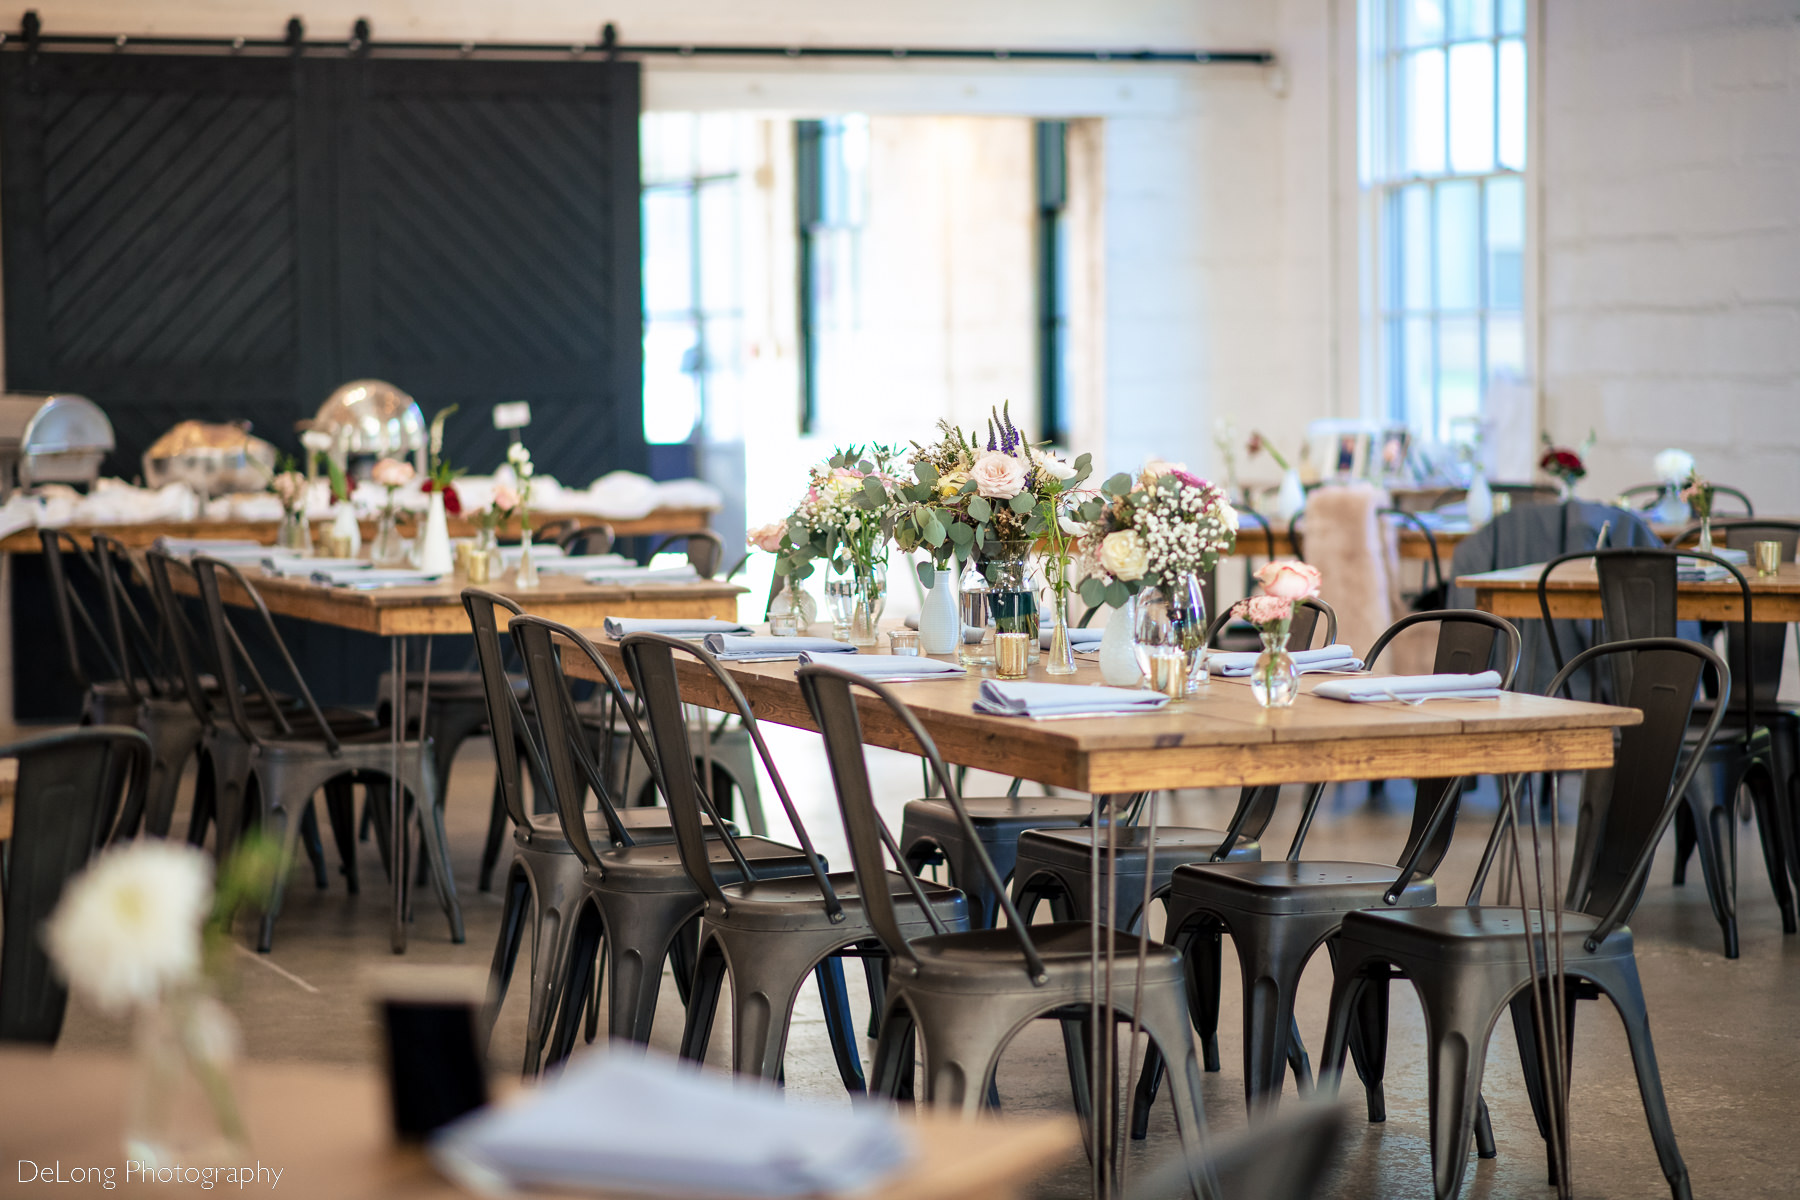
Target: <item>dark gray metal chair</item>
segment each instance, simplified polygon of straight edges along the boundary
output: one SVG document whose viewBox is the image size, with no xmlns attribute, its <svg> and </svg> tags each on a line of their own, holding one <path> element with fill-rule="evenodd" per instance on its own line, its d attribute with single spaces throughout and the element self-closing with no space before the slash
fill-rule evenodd
<svg viewBox="0 0 1800 1200">
<path fill-rule="evenodd" d="M 507 673 L 496 613 L 500 608 L 517 618 L 524 610 L 509 598 L 483 589 L 467 588 L 462 593 L 483 678 L 496 763 L 495 794 L 513 831 L 514 853 L 502 889 L 503 911 L 490 976 L 484 1031 L 490 1031 L 510 984 L 517 957 L 529 931 L 531 968 L 524 1070 L 529 1076 L 539 1069 L 562 979 L 568 970 L 578 905 L 585 896 L 585 865 L 565 836 L 554 803 L 548 812 L 536 813 L 526 807 L 523 785 L 526 769 L 542 795 L 549 798 L 552 786 L 543 750 L 527 720 L 513 679 Z M 675 835 L 666 808 L 621 808 L 614 813 L 620 823 L 642 844 L 671 843 Z M 598 810 L 584 813 L 589 839 L 609 837 L 605 814 Z M 644 734 L 627 714 L 628 730 L 641 740 Z M 599 769 L 601 779 L 607 778 L 604 760 Z"/>
<path fill-rule="evenodd" d="M 1726 958 L 1739 956 L 1737 912 L 1737 799 L 1740 788 L 1748 791 L 1756 813 L 1765 863 L 1785 934 L 1796 932 L 1796 912 L 1789 871 L 1800 876 L 1786 805 L 1777 795 L 1772 731 L 1761 710 L 1771 698 L 1758 676 L 1759 659 L 1750 585 L 1737 565 L 1698 550 L 1630 549 L 1576 551 L 1550 560 L 1540 574 L 1537 592 L 1552 653 L 1559 667 L 1563 660 L 1561 644 L 1549 614 L 1548 583 L 1551 573 L 1564 562 L 1592 560 L 1597 571 L 1603 616 L 1600 641 L 1677 636 L 1678 559 L 1693 559 L 1722 566 L 1738 587 L 1741 616 L 1739 635 L 1730 645 L 1738 654 L 1725 724 L 1706 742 L 1707 771 L 1687 794 L 1687 810 L 1676 821 L 1676 883 L 1684 882 L 1687 853 L 1697 847 L 1709 901 L 1722 933 Z M 1584 792 L 1574 855 L 1578 868 L 1589 859 L 1595 837 L 1606 821 L 1600 798 Z M 1632 663 L 1627 660 L 1613 660 L 1607 675 L 1613 696 L 1630 693 Z M 1686 738 L 1690 749 L 1699 754 L 1698 730 L 1690 727 Z"/>
<path fill-rule="evenodd" d="M 1682 741 L 1703 675 L 1709 667 L 1727 694 L 1731 673 L 1711 649 L 1671 637 L 1605 643 L 1580 653 L 1559 672 L 1548 691 L 1554 695 L 1578 670 L 1629 661 L 1621 702 L 1642 711 L 1642 724 L 1619 729 L 1612 768 L 1588 773 L 1583 786 L 1607 792 L 1604 824 L 1590 865 L 1572 861 L 1568 892 L 1562 900 L 1561 967 L 1568 1002 L 1562 1016 L 1572 1044 L 1576 1000 L 1609 997 L 1622 1018 L 1657 1156 L 1675 1200 L 1688 1200 L 1692 1193 L 1667 1111 L 1627 921 L 1641 896 L 1654 854 L 1721 723 L 1723 708 L 1715 708 L 1700 738 L 1699 753 L 1685 753 Z M 1550 994 L 1556 982 L 1540 913 L 1479 904 L 1479 897 L 1515 807 L 1502 810 L 1465 907 L 1438 906 L 1354 911 L 1345 915 L 1336 940 L 1330 1018 L 1320 1064 L 1321 1090 L 1335 1093 L 1361 994 L 1372 978 L 1379 988 L 1397 971 L 1412 982 L 1426 1014 L 1432 1166 L 1438 1200 L 1451 1200 L 1461 1189 L 1489 1041 L 1495 1023 L 1510 1007 L 1540 1131 L 1548 1128 L 1545 1113 L 1548 1049 L 1533 1031 L 1534 985 Z M 1412 880 L 1404 875 L 1389 890 L 1401 892 Z"/>
<path fill-rule="evenodd" d="M 559 1011 L 545 1057 L 553 1064 L 569 1055 L 584 1011 L 598 1004 L 596 971 L 604 945 L 604 969 L 599 977 L 609 989 L 609 1036 L 647 1043 L 652 1029 L 664 961 L 673 958 L 678 987 L 692 979 L 694 932 L 707 899 L 675 842 L 646 842 L 624 823 L 610 788 L 593 759 L 559 656 L 570 649 L 591 661 L 609 688 L 622 693 L 615 673 L 580 631 L 530 614 L 515 617 L 507 628 L 524 662 L 533 697 L 528 716 L 535 720 L 562 834 L 583 865 L 583 894 L 573 911 L 574 931 L 560 985 Z M 696 857 L 714 864 L 709 877 L 732 881 L 806 874 L 814 868 L 805 851 L 760 837 L 733 837 L 704 791 L 696 790 L 697 801 L 721 836 L 703 839 Z M 591 790 L 605 827 L 605 840 L 595 843 L 582 802 Z M 652 746 L 640 743 L 638 753 L 650 756 L 652 770 L 663 776 Z"/>
<path fill-rule="evenodd" d="M 644 698 L 648 723 L 662 761 L 677 761 L 688 745 L 676 654 L 697 660 L 729 699 L 767 772 L 809 864 L 809 874 L 773 880 L 722 881 L 699 843 L 701 809 L 692 772 L 668 771 L 662 775 L 684 862 L 708 902 L 701 922 L 699 948 L 681 1053 L 685 1057 L 704 1062 L 721 985 L 729 978 L 732 995 L 732 1047 L 734 1072 L 773 1079 L 780 1075 L 794 1002 L 808 975 L 817 976 L 843 1079 L 851 1091 L 863 1091 L 863 1078 L 845 992 L 841 958 L 862 957 L 867 969 L 881 949 L 862 889 L 871 881 L 852 872 L 828 873 L 810 838 L 763 738 L 749 703 L 734 679 L 698 643 L 643 632 L 626 637 L 621 645 L 635 689 Z M 905 876 L 890 874 L 879 880 L 905 937 L 970 927 L 964 896 L 956 889 L 930 884 L 917 899 L 909 893 Z M 880 1009 L 879 973 L 869 971 L 876 1010 Z"/>
<path fill-rule="evenodd" d="M 4 937 L 0 939 L 0 1040 L 54 1044 L 60 1036 L 68 993 L 45 952 L 38 932 L 54 910 L 68 879 L 86 866 L 109 838 L 124 796 L 140 796 L 148 775 L 152 747 L 142 731 L 122 726 L 99 725 L 65 729 L 0 748 L 0 758 L 18 760 L 12 834 L 0 883 Z"/>
<path fill-rule="evenodd" d="M 328 784 L 350 780 L 401 787 L 401 804 L 410 796 L 435 892 L 448 920 L 453 942 L 464 941 L 463 923 L 451 873 L 434 768 L 425 741 L 403 737 L 399 748 L 400 780 L 393 780 L 395 748 L 392 728 L 340 735 L 317 703 L 255 587 L 234 564 L 197 555 L 192 560 L 219 674 L 219 690 L 228 718 L 208 740 L 215 777 L 216 852 L 224 858 L 244 828 L 255 823 L 283 840 L 285 861 L 290 862 L 314 793 Z M 305 709 L 296 726 L 288 722 L 271 696 L 264 699 L 277 721 L 276 733 L 253 720 L 238 685 L 236 659 L 240 644 L 221 598 L 217 574 L 227 572 L 250 600 L 264 637 L 290 677 Z M 280 873 L 264 914 L 257 948 L 269 951 L 286 884 L 286 872 Z M 389 847 L 390 870 L 407 870 L 405 844 Z"/>
<path fill-rule="evenodd" d="M 81 562 L 86 569 L 81 575 L 99 585 L 101 577 L 97 556 L 62 529 L 38 529 L 57 629 L 72 680 L 84 691 L 80 719 L 83 724 L 133 725 L 135 721 L 135 707 L 130 692 L 120 678 L 121 668 L 101 629 L 74 586 L 70 562 Z"/>
<path fill-rule="evenodd" d="M 611 525 L 602 523 L 577 525 L 557 535 L 556 542 L 565 552 L 574 555 L 598 555 L 610 552 L 617 538 Z"/>
<path fill-rule="evenodd" d="M 1301 859 L 1302 846 L 1321 793 L 1313 790 L 1285 859 L 1277 862 L 1212 862 L 1181 866 L 1172 873 L 1165 938 L 1185 954 L 1216 952 L 1216 941 L 1202 948 L 1194 943 L 1221 930 L 1233 939 L 1242 973 L 1244 1086 L 1247 1106 L 1274 1105 L 1279 1098 L 1288 1059 L 1305 1057 L 1292 1042 L 1294 1002 L 1304 967 L 1321 945 L 1328 946 L 1345 913 L 1367 907 L 1433 905 L 1437 897 L 1432 876 L 1448 850 L 1465 781 L 1461 777 L 1418 780 L 1410 832 L 1395 865 Z M 1471 673 L 1487 670 L 1497 657 L 1505 688 L 1511 685 L 1519 664 L 1522 639 L 1516 628 L 1502 618 L 1476 610 L 1450 610 L 1404 616 L 1385 631 L 1367 655 L 1370 668 L 1398 634 L 1427 622 L 1439 626 L 1434 672 Z M 1387 1029 L 1387 988 L 1378 980 L 1364 989 L 1357 1029 L 1373 1045 L 1366 1061 L 1361 1042 L 1352 1044 L 1366 1088 L 1369 1120 L 1385 1120 L 1380 1065 Z M 1201 1042 L 1216 1044 L 1217 993 L 1210 997 L 1190 996 Z M 1139 1087 L 1139 1114 L 1133 1130 L 1140 1136 L 1146 1107 L 1155 1094 L 1159 1064 L 1148 1062 Z M 1220 986 L 1217 972 L 1195 986 Z"/>
<path fill-rule="evenodd" d="M 916 1041 L 925 1065 L 925 1101 L 975 1115 L 990 1090 L 1000 1055 L 1017 1032 L 1033 1018 L 1060 1019 L 1078 1111 L 1088 1112 L 1087 1028 L 1099 999 L 1094 963 L 1110 954 L 1118 963 L 1109 988 L 1117 1019 L 1135 1019 L 1175 1067 L 1171 1091 L 1181 1143 L 1190 1156 L 1202 1152 L 1204 1133 L 1200 1071 L 1185 1005 L 1182 956 L 1172 949 L 1150 941 L 1141 967 L 1136 961 L 1139 938 L 1085 921 L 1028 926 L 1006 896 L 994 864 L 982 854 L 976 862 L 1002 904 L 1006 928 L 909 936 L 891 899 L 889 881 L 896 871 L 905 879 L 916 903 L 928 909 L 923 888 L 874 805 L 866 764 L 856 690 L 869 692 L 907 732 L 963 822 L 970 845 L 980 841 L 961 806 L 954 779 L 922 725 L 890 689 L 830 666 L 810 663 L 798 671 L 799 684 L 822 734 L 869 918 L 889 957 L 890 971 L 870 1090 L 892 1098 L 911 1094 Z"/>
</svg>

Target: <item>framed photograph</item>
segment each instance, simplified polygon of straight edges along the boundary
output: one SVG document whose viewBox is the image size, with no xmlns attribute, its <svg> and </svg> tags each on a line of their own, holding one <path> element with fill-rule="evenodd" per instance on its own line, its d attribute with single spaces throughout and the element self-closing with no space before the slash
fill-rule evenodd
<svg viewBox="0 0 1800 1200">
<path fill-rule="evenodd" d="M 1409 431 L 1402 427 L 1390 427 L 1383 433 L 1380 444 L 1379 471 L 1384 478 L 1391 479 L 1401 476 L 1407 468 L 1410 437 Z"/>
</svg>

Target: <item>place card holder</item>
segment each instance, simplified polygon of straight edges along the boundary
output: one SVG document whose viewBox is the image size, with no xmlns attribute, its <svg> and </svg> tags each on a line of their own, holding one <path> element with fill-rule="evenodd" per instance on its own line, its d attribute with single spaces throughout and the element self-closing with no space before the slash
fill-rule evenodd
<svg viewBox="0 0 1800 1200">
<path fill-rule="evenodd" d="M 478 1031 L 479 1012 L 484 1001 L 485 976 L 462 968 L 409 966 L 385 968 L 372 973 L 372 995 L 382 1022 L 394 1134 L 401 1141 L 419 1141 L 443 1125 L 487 1103 L 488 1087 Z"/>
</svg>

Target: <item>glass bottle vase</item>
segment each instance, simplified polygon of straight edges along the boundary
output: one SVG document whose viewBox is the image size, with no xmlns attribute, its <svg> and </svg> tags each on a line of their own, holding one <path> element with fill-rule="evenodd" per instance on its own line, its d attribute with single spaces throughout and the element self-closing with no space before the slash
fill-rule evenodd
<svg viewBox="0 0 1800 1200">
<path fill-rule="evenodd" d="M 376 566 L 400 564 L 404 558 L 404 549 L 397 525 L 397 515 L 391 503 L 379 516 L 375 536 L 371 545 L 371 560 Z"/>
<path fill-rule="evenodd" d="M 885 607 L 887 584 L 885 566 L 873 565 L 868 568 L 856 571 L 853 580 L 853 598 L 849 636 L 850 643 L 859 647 L 877 645 L 879 641 L 879 623 Z"/>
<path fill-rule="evenodd" d="M 277 546 L 281 549 L 303 556 L 309 556 L 314 552 L 311 528 L 304 508 L 284 510 L 277 538 Z"/>
<path fill-rule="evenodd" d="M 247 1155 L 249 1140 L 236 1101 L 232 1078 L 239 1037 L 234 1016 L 210 994 L 189 989 L 139 1007 L 133 1030 L 134 1058 L 122 1135 L 124 1157 L 151 1170 L 183 1163 L 198 1166 L 239 1164 Z"/>
<path fill-rule="evenodd" d="M 957 603 L 960 631 L 957 652 L 959 665 L 966 667 L 993 666 L 995 662 L 993 609 L 990 602 L 992 593 L 979 561 L 972 558 L 963 568 L 957 592 Z"/>
<path fill-rule="evenodd" d="M 1278 632 L 1263 631 L 1260 636 L 1264 648 L 1257 658 L 1250 681 L 1252 693 L 1259 705 L 1266 708 L 1284 708 L 1292 706 L 1298 693 L 1296 667 L 1286 648 L 1288 632 L 1283 630 Z"/>
<path fill-rule="evenodd" d="M 1145 588 L 1136 596 L 1138 638 L 1140 642 L 1157 643 L 1179 649 L 1185 660 L 1189 689 L 1207 684 L 1208 678 L 1205 656 L 1207 612 L 1203 587 L 1198 575 L 1188 571 L 1162 584 Z M 1149 632 L 1153 625 L 1156 633 Z"/>
<path fill-rule="evenodd" d="M 1696 548 L 1699 552 L 1710 554 L 1715 552 L 1715 546 L 1712 535 L 1711 516 L 1708 514 L 1700 518 L 1700 529 Z"/>
<path fill-rule="evenodd" d="M 539 584 L 539 576 L 532 554 L 532 532 L 528 524 L 522 520 L 519 562 L 515 574 L 513 585 L 516 589 L 527 590 L 536 588 Z"/>
<path fill-rule="evenodd" d="M 1044 670 L 1051 675 L 1070 675 L 1076 673 L 1076 669 L 1068 623 L 1068 595 L 1066 590 L 1058 591 L 1053 588 L 1047 591 L 1052 623 L 1049 647 L 1044 656 Z"/>
</svg>

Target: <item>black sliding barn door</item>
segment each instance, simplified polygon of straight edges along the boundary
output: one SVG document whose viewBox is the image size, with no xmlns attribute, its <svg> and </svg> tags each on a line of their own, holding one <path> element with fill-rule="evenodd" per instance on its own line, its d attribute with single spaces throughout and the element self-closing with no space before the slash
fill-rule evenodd
<svg viewBox="0 0 1800 1200">
<path fill-rule="evenodd" d="M 383 377 L 415 394 L 426 412 L 461 403 L 448 435 L 452 460 L 479 472 L 493 468 L 503 451 L 486 411 L 496 400 L 532 401 L 530 440 L 541 469 L 578 485 L 611 468 L 643 469 L 638 228 L 637 66 L 631 63 L 67 54 L 0 52 L 0 224 L 4 233 L 6 384 L 16 390 L 78 390 L 104 406 L 119 440 L 107 471 L 131 478 L 145 446 L 178 418 L 249 419 L 277 446 L 296 448 L 292 422 L 310 415 L 336 384 L 363 376 Z"/>
<path fill-rule="evenodd" d="M 540 470 L 578 486 L 613 468 L 643 470 L 638 173 L 638 70 L 634 63 L 27 53 L 0 49 L 0 231 L 4 273 L 6 386 L 14 390 L 75 390 L 97 401 L 112 418 L 118 446 L 104 470 L 132 479 L 150 442 L 180 418 L 249 419 L 275 445 L 297 451 L 293 422 L 311 415 L 335 385 L 358 377 L 382 377 L 413 393 L 427 414 L 460 403 L 446 437 L 452 462 L 477 472 L 493 469 L 504 450 L 487 412 L 495 401 L 530 400 L 534 419 L 526 435 Z M 40 563 L 23 555 L 14 560 L 15 709 L 20 718 L 73 716 L 78 701 L 57 661 Z M 284 631 L 323 701 L 367 703 L 382 655 L 369 638 L 284 622 Z"/>
</svg>

